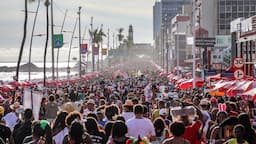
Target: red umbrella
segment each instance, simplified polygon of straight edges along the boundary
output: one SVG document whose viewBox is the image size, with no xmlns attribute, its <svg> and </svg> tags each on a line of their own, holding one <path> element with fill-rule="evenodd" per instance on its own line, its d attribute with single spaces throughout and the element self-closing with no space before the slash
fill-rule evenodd
<svg viewBox="0 0 256 144">
<path fill-rule="evenodd" d="M 216 80 L 220 80 L 221 78 L 221 74 L 216 74 L 218 75 L 210 76 L 208 77 L 207 80 L 209 82 L 213 80 L 216 81 Z"/>
<path fill-rule="evenodd" d="M 7 83 L 12 86 L 17 87 L 21 86 L 21 84 L 20 83 L 16 81 L 12 81 L 12 82 Z"/>
<path fill-rule="evenodd" d="M 180 89 L 188 89 L 193 87 L 193 79 L 189 79 L 189 80 L 182 82 L 179 86 Z M 198 78 L 196 78 L 196 84 L 195 82 L 197 88 L 198 87 L 202 87 L 204 85 L 204 81 L 202 79 Z"/>
</svg>

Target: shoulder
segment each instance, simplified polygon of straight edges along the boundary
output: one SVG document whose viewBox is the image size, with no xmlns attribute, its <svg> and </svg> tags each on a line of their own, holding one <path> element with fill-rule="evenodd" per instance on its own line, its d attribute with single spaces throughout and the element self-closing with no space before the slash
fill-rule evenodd
<svg viewBox="0 0 256 144">
<path fill-rule="evenodd" d="M 165 140 L 161 143 L 164 144 L 171 144 L 173 140 L 173 138 L 169 138 Z"/>
</svg>

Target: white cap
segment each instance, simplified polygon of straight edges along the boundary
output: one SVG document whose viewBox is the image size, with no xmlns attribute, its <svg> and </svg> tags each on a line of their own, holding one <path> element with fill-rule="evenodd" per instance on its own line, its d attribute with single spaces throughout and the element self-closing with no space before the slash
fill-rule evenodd
<svg viewBox="0 0 256 144">
<path fill-rule="evenodd" d="M 161 117 L 162 116 L 166 116 L 167 115 L 167 111 L 164 107 L 164 109 L 160 109 L 159 113 Z"/>
</svg>

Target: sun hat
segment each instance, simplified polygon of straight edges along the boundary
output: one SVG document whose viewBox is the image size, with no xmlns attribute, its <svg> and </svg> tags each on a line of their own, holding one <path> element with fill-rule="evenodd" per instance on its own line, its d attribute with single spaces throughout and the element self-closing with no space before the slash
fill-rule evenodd
<svg viewBox="0 0 256 144">
<path fill-rule="evenodd" d="M 87 102 L 87 104 L 95 104 L 95 101 L 93 99 L 89 99 Z"/>
<path fill-rule="evenodd" d="M 164 116 L 167 115 L 167 111 L 164 107 L 163 109 L 160 109 L 159 114 L 160 116 Z"/>
</svg>

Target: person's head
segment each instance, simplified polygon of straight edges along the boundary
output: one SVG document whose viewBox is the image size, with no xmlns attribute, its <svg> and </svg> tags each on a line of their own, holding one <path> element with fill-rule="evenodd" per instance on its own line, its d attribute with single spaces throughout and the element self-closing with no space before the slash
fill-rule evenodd
<svg viewBox="0 0 256 144">
<path fill-rule="evenodd" d="M 41 105 L 45 105 L 47 100 L 46 99 L 44 96 L 41 101 Z"/>
<path fill-rule="evenodd" d="M 42 137 L 44 137 L 46 141 L 47 144 L 52 144 L 52 137 L 51 128 L 48 121 L 44 120 L 40 120 L 42 121 L 34 121 L 32 125 L 32 133 L 33 139 L 37 141 L 38 140 Z"/>
<path fill-rule="evenodd" d="M 242 124 L 247 130 L 250 129 L 251 129 L 251 124 L 250 120 L 249 115 L 245 113 L 242 113 L 238 116 L 239 124 Z"/>
<path fill-rule="evenodd" d="M 105 126 L 104 128 L 107 138 L 111 135 L 111 133 L 112 127 L 115 122 L 113 121 L 108 121 Z"/>
<path fill-rule="evenodd" d="M 230 110 L 233 111 L 237 111 L 237 106 L 235 102 L 230 102 L 229 104 L 230 106 Z"/>
<path fill-rule="evenodd" d="M 117 138 L 126 137 L 124 136 L 128 133 L 128 129 L 126 125 L 123 121 L 117 121 L 113 124 L 111 132 L 112 138 Z"/>
<path fill-rule="evenodd" d="M 91 134 L 95 132 L 99 132 L 98 124 L 97 123 L 96 119 L 95 119 L 91 117 L 87 118 L 87 120 L 85 122 L 85 128 L 86 128 L 88 133 Z"/>
<path fill-rule="evenodd" d="M 121 115 L 118 115 L 116 119 L 117 121 L 121 121 L 125 123 L 126 122 L 125 118 Z"/>
<path fill-rule="evenodd" d="M 124 106 L 123 104 L 124 110 L 124 112 L 132 112 L 133 110 L 133 104 L 132 100 L 126 100 Z"/>
<path fill-rule="evenodd" d="M 98 111 L 97 114 L 97 120 L 99 121 L 103 121 L 104 117 L 104 113 L 100 111 Z"/>
<path fill-rule="evenodd" d="M 161 100 L 158 102 L 158 108 L 160 109 L 165 108 L 165 102 Z"/>
<path fill-rule="evenodd" d="M 75 111 L 74 111 L 70 113 L 69 113 L 65 120 L 65 123 L 67 127 L 70 127 L 73 121 L 76 120 L 81 120 L 81 114 L 79 112 Z"/>
<path fill-rule="evenodd" d="M 188 115 L 181 115 L 181 117 L 180 121 L 182 121 L 185 126 L 187 126 L 191 124 L 190 120 L 189 119 Z"/>
<path fill-rule="evenodd" d="M 193 99 L 193 103 L 197 106 L 199 106 L 200 102 L 200 101 L 199 97 L 194 97 Z"/>
<path fill-rule="evenodd" d="M 72 122 L 69 132 L 70 139 L 76 144 L 82 143 L 83 139 L 83 135 L 85 130 L 83 125 L 82 123 L 78 121 L 73 121 L 75 122 Z"/>
<path fill-rule="evenodd" d="M 68 115 L 68 113 L 64 111 L 60 111 L 62 112 L 59 112 L 57 116 L 53 126 L 53 130 L 56 130 L 54 129 L 58 128 L 64 129 L 66 127 L 65 120 Z"/>
<path fill-rule="evenodd" d="M 92 117 L 90 118 L 94 118 L 97 122 L 98 120 L 98 118 L 96 114 L 91 112 L 89 114 L 88 112 L 87 118 Z"/>
<path fill-rule="evenodd" d="M 135 105 L 139 103 L 139 100 L 137 98 L 133 98 L 132 101 L 133 105 Z"/>
<path fill-rule="evenodd" d="M 228 116 L 228 114 L 226 112 L 222 111 L 221 111 L 217 113 L 217 119 L 216 117 L 217 123 L 220 123 L 224 121 Z"/>
<path fill-rule="evenodd" d="M 155 130 L 156 136 L 158 137 L 162 136 L 162 132 L 163 132 L 165 127 L 166 127 L 165 123 L 163 119 L 159 117 L 160 118 L 156 118 L 153 123 Z"/>
<path fill-rule="evenodd" d="M 119 110 L 118 106 L 114 105 L 109 105 L 111 106 L 106 107 L 105 112 L 105 116 L 106 116 L 108 120 L 114 120 L 113 117 L 117 115 L 119 115 Z"/>
<path fill-rule="evenodd" d="M 141 104 L 138 104 L 134 106 L 134 114 L 137 116 L 143 116 L 144 112 L 144 108 L 143 107 Z"/>
<path fill-rule="evenodd" d="M 26 110 L 25 108 L 24 115 L 24 120 L 27 121 L 32 121 L 33 119 L 33 113 L 32 109 L 28 108 Z"/>
<path fill-rule="evenodd" d="M 143 112 L 144 111 L 143 117 L 148 118 L 149 116 L 149 110 L 147 106 L 145 105 L 143 105 L 143 110 L 144 108 Z"/>
<path fill-rule="evenodd" d="M 54 95 L 50 95 L 49 98 L 49 102 L 54 102 L 55 98 Z"/>
<path fill-rule="evenodd" d="M 200 102 L 200 106 L 202 110 L 209 111 L 210 107 L 210 102 L 206 99 L 202 99 Z"/>
<path fill-rule="evenodd" d="M 87 108 L 92 111 L 93 111 L 95 107 L 95 101 L 93 99 L 89 99 L 87 103 Z"/>
<path fill-rule="evenodd" d="M 218 102 L 216 98 L 215 97 L 211 97 L 210 99 L 211 107 L 218 107 Z"/>
<path fill-rule="evenodd" d="M 238 124 L 238 118 L 236 117 L 230 117 L 226 119 L 220 124 L 220 126 L 224 131 L 224 138 L 229 138 L 233 137 L 233 129 L 236 124 Z"/>
<path fill-rule="evenodd" d="M 183 135 L 185 131 L 185 126 L 183 122 L 173 122 L 170 126 L 170 131 L 174 137 L 179 137 Z"/>
<path fill-rule="evenodd" d="M 239 124 L 234 127 L 234 131 L 233 132 L 235 137 L 239 139 L 243 139 L 245 131 L 245 127 L 243 125 Z"/>
</svg>

